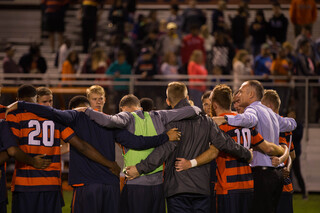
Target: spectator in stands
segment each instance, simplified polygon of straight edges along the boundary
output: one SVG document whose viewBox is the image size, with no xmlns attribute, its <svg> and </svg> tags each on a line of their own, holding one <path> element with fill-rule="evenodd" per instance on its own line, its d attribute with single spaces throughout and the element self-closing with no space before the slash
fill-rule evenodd
<svg viewBox="0 0 320 213">
<path fill-rule="evenodd" d="M 140 101 L 140 106 L 141 106 L 143 111 L 145 112 L 149 112 L 153 110 L 155 110 L 154 101 L 150 98 L 141 98 Z"/>
<path fill-rule="evenodd" d="M 180 38 L 181 38 L 182 19 L 182 18 L 179 14 L 179 5 L 177 4 L 172 4 L 170 10 L 170 14 L 168 18 L 167 19 L 167 23 L 168 23 L 172 22 L 176 24 L 177 28 L 176 30 Z"/>
<path fill-rule="evenodd" d="M 109 67 L 106 72 L 107 75 L 112 76 L 113 76 L 115 82 L 129 82 L 129 79 L 118 78 L 122 75 L 130 75 L 132 67 L 127 63 L 125 54 L 122 50 L 118 52 L 117 60 L 109 66 Z M 115 92 L 114 97 L 114 101 L 117 106 L 123 96 L 128 94 L 129 92 L 129 86 L 127 85 L 116 85 L 113 87 Z M 119 110 L 120 109 L 116 110 L 119 111 Z"/>
<path fill-rule="evenodd" d="M 13 45 L 11 44 L 7 44 L 4 49 L 6 54 L 6 55 L 3 60 L 3 72 L 6 73 L 22 73 L 22 70 L 13 59 L 15 53 L 15 49 Z"/>
<path fill-rule="evenodd" d="M 178 75 L 179 73 L 179 68 L 176 54 L 175 54 L 172 52 L 167 52 L 164 57 L 164 61 L 161 66 L 160 69 L 161 74 L 168 76 L 173 75 Z M 166 80 L 174 81 L 177 79 L 168 79 Z"/>
<path fill-rule="evenodd" d="M 257 10 L 255 19 L 254 21 L 251 25 L 249 30 L 250 34 L 252 37 L 252 43 L 253 55 L 255 56 L 259 54 L 261 45 L 266 42 L 267 30 L 268 23 L 265 21 L 265 17 L 263 12 L 264 11 L 260 9 L 258 10 Z"/>
<path fill-rule="evenodd" d="M 277 41 L 275 37 L 270 37 L 270 39 L 268 39 L 267 43 L 268 43 L 270 48 L 270 52 L 273 58 L 276 58 L 280 49 L 281 49 L 281 45 L 280 42 Z"/>
<path fill-rule="evenodd" d="M 196 7 L 197 1 L 195 0 L 189 0 L 189 4 L 188 5 L 189 7 L 184 10 L 182 16 L 182 32 L 186 34 L 191 33 L 191 27 L 197 27 L 199 30 L 202 25 L 206 24 L 206 17 L 202 10 L 197 8 Z"/>
<path fill-rule="evenodd" d="M 107 56 L 105 52 L 102 48 L 96 47 L 89 56 L 85 62 L 82 68 L 82 73 L 101 73 L 99 74 L 105 73 L 105 71 L 107 68 Z"/>
<path fill-rule="evenodd" d="M 294 66 L 289 69 L 291 69 L 291 73 L 293 73 L 293 68 L 296 63 L 296 57 L 293 53 L 293 47 L 290 42 L 287 41 L 282 44 L 282 48 L 284 49 L 286 56 L 286 58 L 288 58 L 290 66 Z"/>
<path fill-rule="evenodd" d="M 123 0 L 114 0 L 113 4 L 109 12 L 108 20 L 114 25 L 116 33 L 119 34 L 123 34 L 124 32 L 125 27 L 125 23 L 128 19 L 128 16 L 127 11 L 125 6 L 124 8 Z"/>
<path fill-rule="evenodd" d="M 254 66 L 254 75 L 262 76 L 266 79 L 267 79 L 271 72 L 270 71 L 272 63 L 272 60 L 270 52 L 270 48 L 268 44 L 266 43 L 262 45 L 261 46 L 261 54 L 255 57 Z"/>
<path fill-rule="evenodd" d="M 157 63 L 155 59 L 154 59 L 151 51 L 147 48 L 142 48 L 140 55 L 140 57 L 137 63 L 135 70 L 135 74 L 141 75 L 141 81 L 145 81 L 152 80 L 153 76 L 157 74 Z M 156 92 L 154 87 L 146 86 L 140 86 L 142 87 L 138 87 L 138 93 L 140 97 L 149 97 L 151 98 L 155 96 Z"/>
<path fill-rule="evenodd" d="M 212 17 L 212 34 L 213 34 L 218 31 L 225 31 L 227 28 L 226 22 L 224 16 L 224 11 L 226 8 L 226 2 L 223 0 L 219 0 L 218 3 L 218 8 L 213 10 Z"/>
<path fill-rule="evenodd" d="M 136 53 L 130 40 L 130 39 L 125 38 L 124 35 L 119 34 L 115 34 L 111 36 L 111 42 L 110 47 L 111 45 L 112 50 L 109 55 L 111 61 L 114 62 L 116 59 L 118 55 L 118 53 L 122 51 L 123 52 L 126 54 L 126 60 L 128 64 L 132 67 L 134 66 L 136 55 Z"/>
<path fill-rule="evenodd" d="M 306 26 L 309 27 L 311 34 L 312 32 L 312 26 L 315 21 L 316 21 L 317 17 L 317 8 L 316 4 L 314 0 L 293 0 L 291 1 L 290 10 L 290 17 L 291 21 L 294 25 L 294 28 L 295 36 L 299 35 L 302 29 L 302 27 Z"/>
<path fill-rule="evenodd" d="M 276 39 L 276 41 L 280 43 L 281 44 L 287 40 L 287 39 L 288 20 L 281 11 L 281 7 L 279 3 L 278 2 L 274 2 L 273 5 L 273 15 L 271 19 L 269 21 L 269 25 L 268 34 L 272 39 L 272 37 Z"/>
<path fill-rule="evenodd" d="M 237 91 L 244 81 L 248 79 L 243 79 L 243 77 L 248 75 L 252 75 L 252 70 L 250 66 L 250 59 L 249 54 L 246 50 L 242 49 L 240 50 L 238 50 L 233 60 L 233 80 L 234 84 L 233 89 L 235 91 Z"/>
<path fill-rule="evenodd" d="M 287 86 L 282 86 L 283 82 L 285 84 L 289 82 L 289 78 L 291 74 L 290 71 L 290 59 L 287 59 L 285 49 L 281 48 L 276 58 L 272 61 L 271 70 L 271 74 L 275 76 L 287 77 L 287 79 L 275 80 L 275 86 L 274 88 L 277 92 L 279 96 L 281 101 L 280 114 L 282 115 L 286 115 L 287 113 L 289 103 L 290 99 L 290 88 Z"/>
<path fill-rule="evenodd" d="M 309 40 L 307 39 L 300 41 L 299 53 L 297 55 L 297 59 L 295 75 L 304 76 L 311 76 L 316 75 L 316 73 L 314 59 L 311 55 L 311 45 Z"/>
<path fill-rule="evenodd" d="M 243 49 L 244 47 L 245 41 L 247 37 L 248 33 L 247 18 L 247 14 L 244 8 L 245 7 L 240 7 L 237 9 L 237 13 L 235 17 L 233 18 L 231 18 L 231 37 L 233 41 L 235 48 L 239 49 Z"/>
<path fill-rule="evenodd" d="M 46 22 L 46 28 L 49 33 L 49 37 L 51 48 L 51 52 L 54 53 L 55 51 L 55 39 L 54 37 L 56 32 L 58 35 L 59 46 L 61 46 L 63 41 L 63 33 L 65 29 L 64 19 L 65 15 L 65 12 L 68 6 L 69 0 L 58 1 L 54 0 L 43 0 L 42 2 L 42 6 L 44 9 L 45 16 Z"/>
<path fill-rule="evenodd" d="M 309 40 L 310 43 L 312 43 L 311 34 L 311 30 L 310 26 L 303 26 L 301 30 L 301 33 L 297 36 L 296 37 L 294 43 L 294 48 L 296 53 L 300 52 L 299 51 L 300 46 L 300 42 L 304 40 Z"/>
<path fill-rule="evenodd" d="M 203 61 L 203 52 L 199 50 L 194 50 L 191 55 L 189 64 L 188 65 L 188 75 L 196 75 L 207 76 L 208 72 L 205 67 Z M 197 79 L 193 77 L 188 79 L 190 83 L 204 83 L 200 85 L 190 85 L 189 88 L 189 92 L 191 100 L 194 102 L 195 106 L 197 106 L 201 108 L 202 104 L 201 99 L 202 94 L 207 90 L 207 86 L 205 85 L 206 79 Z"/>
<path fill-rule="evenodd" d="M 167 25 L 167 34 L 159 38 L 157 45 L 157 49 L 160 56 L 162 57 L 166 55 L 168 53 L 173 53 L 177 55 L 179 54 L 181 45 L 181 40 L 178 35 L 176 31 L 177 31 L 177 25 L 173 22 L 169 22 Z"/>
<path fill-rule="evenodd" d="M 228 75 L 231 73 L 232 67 L 232 61 L 235 54 L 235 51 L 233 46 L 229 41 L 225 32 L 219 31 L 218 30 L 215 34 L 215 43 L 212 48 L 212 58 L 213 74 L 220 75 Z"/>
<path fill-rule="evenodd" d="M 305 39 L 300 42 L 300 44 L 299 51 L 297 55 L 297 59 L 295 67 L 295 72 L 294 74 L 298 76 L 312 76 L 316 75 L 316 73 L 314 59 L 311 55 L 311 45 L 309 40 Z M 296 108 L 297 122 L 302 123 L 306 122 L 305 121 L 305 103 L 306 99 L 310 104 L 311 102 L 311 97 L 313 97 L 312 91 L 310 91 L 309 96 L 310 97 L 305 97 L 305 87 L 295 87 L 296 103 Z"/>
<path fill-rule="evenodd" d="M 41 56 L 40 48 L 38 44 L 31 44 L 29 48 L 29 53 L 25 54 L 20 58 L 19 63 L 19 64 L 22 68 L 24 73 L 45 73 L 47 69 L 47 66 L 45 58 Z"/>
<path fill-rule="evenodd" d="M 314 48 L 314 52 L 316 67 L 317 73 L 320 73 L 320 38 L 319 38 L 315 41 L 314 45 L 313 50 Z"/>
<path fill-rule="evenodd" d="M 62 68 L 63 64 L 67 58 L 69 54 L 73 49 L 71 46 L 72 43 L 71 42 L 69 39 L 65 38 L 64 41 L 64 43 L 60 46 L 57 57 L 58 58 L 57 63 L 58 68 L 59 72 L 62 72 Z"/>
<path fill-rule="evenodd" d="M 64 63 L 63 64 L 62 68 L 62 81 L 70 81 L 75 80 L 75 78 L 71 78 L 69 77 L 63 76 L 65 74 L 76 74 L 79 67 L 79 60 L 78 53 L 75 51 L 71 51 L 68 55 L 68 56 Z"/>
<path fill-rule="evenodd" d="M 215 38 L 209 33 L 209 29 L 208 29 L 207 25 L 203 25 L 202 27 L 201 25 L 201 30 L 200 37 L 203 38 L 204 42 L 204 46 L 206 53 L 206 58 L 205 65 L 207 69 L 211 71 L 213 67 L 212 66 L 212 46 L 213 46 L 215 42 Z"/>
<path fill-rule="evenodd" d="M 181 69 L 182 74 L 186 74 L 187 73 L 187 69 L 190 58 L 191 55 L 194 50 L 201 50 L 203 53 L 203 57 L 205 61 L 206 54 L 205 56 L 204 41 L 199 35 L 199 30 L 200 28 L 198 26 L 194 25 L 195 26 L 191 26 L 190 29 L 191 33 L 187 35 L 183 38 L 181 49 L 182 71 Z"/>
<path fill-rule="evenodd" d="M 97 11 L 103 7 L 103 1 L 101 0 L 82 0 L 81 13 L 81 18 L 82 24 L 81 22 L 82 30 L 82 31 L 83 52 L 88 54 L 88 50 L 91 43 L 96 41 L 97 25 L 99 13 L 99 11 Z"/>
</svg>

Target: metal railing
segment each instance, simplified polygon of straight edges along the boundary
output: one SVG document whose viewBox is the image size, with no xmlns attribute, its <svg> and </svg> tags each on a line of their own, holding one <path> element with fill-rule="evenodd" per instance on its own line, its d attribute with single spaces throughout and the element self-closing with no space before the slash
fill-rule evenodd
<svg viewBox="0 0 320 213">
<path fill-rule="evenodd" d="M 59 87 L 87 87 L 96 84 L 103 86 L 111 86 L 124 85 L 129 87 L 129 93 L 134 93 L 135 87 L 152 86 L 160 86 L 165 87 L 170 81 L 180 81 L 184 83 L 188 86 L 192 85 L 194 86 L 205 85 L 209 88 L 212 88 L 216 85 L 223 83 L 229 85 L 232 89 L 235 85 L 235 84 L 233 75 L 210 75 L 206 76 L 188 75 L 156 75 L 151 79 L 147 81 L 141 81 L 141 75 L 121 75 L 118 79 L 127 79 L 127 81 L 114 81 L 112 76 L 107 76 L 104 74 L 63 74 L 58 73 L 32 74 L 16 74 L 0 73 L 0 85 L 6 87 L 19 86 L 22 84 L 31 84 L 36 86 Z M 320 87 L 320 76 L 305 77 L 303 76 L 293 76 L 289 77 L 283 76 L 271 76 L 267 79 L 260 76 L 239 76 L 238 80 L 243 81 L 255 79 L 256 80 L 260 80 L 264 86 L 269 88 L 278 87 L 282 87 L 290 89 L 301 87 L 305 88 L 305 114 L 305 122 L 304 124 L 306 130 L 309 126 L 308 114 L 309 115 L 309 103 L 308 99 L 311 87 Z M 189 79 L 199 79 L 206 80 L 203 82 L 189 82 Z M 73 80 L 68 80 L 62 81 L 61 77 Z M 276 81 L 278 80 L 283 80 L 280 82 Z"/>
</svg>

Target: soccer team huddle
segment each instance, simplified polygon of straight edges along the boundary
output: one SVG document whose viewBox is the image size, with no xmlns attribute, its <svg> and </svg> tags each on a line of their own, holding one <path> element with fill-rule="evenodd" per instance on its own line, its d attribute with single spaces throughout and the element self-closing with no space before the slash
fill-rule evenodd
<svg viewBox="0 0 320 213">
<path fill-rule="evenodd" d="M 19 87 L 17 94 L 18 101 L 6 107 L 0 106 L 0 156 L 1 173 L 0 198 L 0 212 L 7 212 L 7 204 L 4 162 L 13 156 L 16 161 L 11 187 L 12 193 L 12 212 L 55 213 L 62 212 L 63 201 L 61 183 L 61 154 L 70 152 L 69 171 L 69 183 L 73 188 L 71 212 L 95 213 L 102 212 L 119 213 L 210 213 L 214 212 L 223 213 L 286 213 L 293 212 L 292 201 L 293 189 L 289 174 L 295 156 L 291 132 L 298 126 L 293 118 L 278 116 L 281 100 L 275 90 L 265 90 L 259 81 L 251 80 L 243 83 L 239 90 L 233 94 L 231 88 L 223 83 L 202 95 L 203 110 L 193 105 L 189 99 L 186 84 L 179 82 L 169 82 L 166 92 L 166 102 L 171 109 L 167 110 L 153 110 L 146 98 L 144 104 L 133 94 L 125 95 L 120 101 L 119 106 L 120 112 L 115 115 L 107 115 L 102 112 L 105 101 L 105 91 L 100 85 L 94 85 L 87 89 L 87 96 L 74 96 L 69 103 L 69 110 L 59 110 L 52 107 L 53 95 L 50 89 L 45 87 L 36 88 L 31 85 L 23 85 Z M 115 160 L 115 146 L 117 142 L 123 148 L 125 183 L 121 193 L 119 182 L 120 167 Z"/>
</svg>

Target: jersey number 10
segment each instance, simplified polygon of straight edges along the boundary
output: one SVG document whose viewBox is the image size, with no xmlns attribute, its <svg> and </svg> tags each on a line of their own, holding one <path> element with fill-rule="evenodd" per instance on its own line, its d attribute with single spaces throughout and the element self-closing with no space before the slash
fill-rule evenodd
<svg viewBox="0 0 320 213">
<path fill-rule="evenodd" d="M 237 134 L 237 142 L 238 144 L 243 146 L 248 149 L 250 148 L 251 144 L 251 133 L 250 129 L 246 128 L 242 128 L 240 134 L 240 129 L 235 129 L 235 133 Z M 242 132 L 243 144 L 241 144 L 241 143 L 241 134 Z"/>
<path fill-rule="evenodd" d="M 28 127 L 31 128 L 35 128 L 35 130 L 31 131 L 28 136 L 28 144 L 31 145 L 41 145 L 41 140 L 35 138 L 40 135 L 42 129 L 42 139 L 44 146 L 48 146 L 49 147 L 53 146 L 54 142 L 54 136 L 55 126 L 54 122 L 49 120 L 45 120 L 42 124 L 42 128 L 41 126 L 41 123 L 37 120 L 30 120 L 28 123 Z"/>
</svg>

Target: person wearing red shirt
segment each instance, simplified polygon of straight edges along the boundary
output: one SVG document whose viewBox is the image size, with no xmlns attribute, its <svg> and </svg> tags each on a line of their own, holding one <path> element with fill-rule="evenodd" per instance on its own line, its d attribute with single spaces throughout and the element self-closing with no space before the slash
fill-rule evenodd
<svg viewBox="0 0 320 213">
<path fill-rule="evenodd" d="M 201 50 L 203 54 L 203 61 L 205 61 L 206 53 L 204 47 L 204 40 L 199 35 L 200 30 L 198 27 L 194 26 L 190 29 L 190 31 L 191 33 L 187 35 L 183 38 L 181 49 L 181 58 L 183 66 L 182 74 L 183 74 L 187 73 L 187 69 L 189 61 L 190 58 L 194 50 Z"/>
<path fill-rule="evenodd" d="M 203 61 L 204 55 L 203 57 L 203 52 L 199 50 L 194 50 L 191 55 L 189 64 L 188 65 L 188 75 L 201 75 L 205 76 L 209 75 L 207 70 L 203 64 L 204 59 Z M 202 105 L 201 98 L 202 94 L 206 91 L 207 88 L 205 84 L 206 80 L 207 79 L 200 79 L 190 78 L 189 81 L 190 83 L 195 83 L 199 85 L 193 85 L 191 84 L 189 87 L 189 91 L 191 100 L 193 100 L 195 105 L 199 107 L 203 106 Z M 198 84 L 201 83 L 201 85 Z"/>
</svg>

